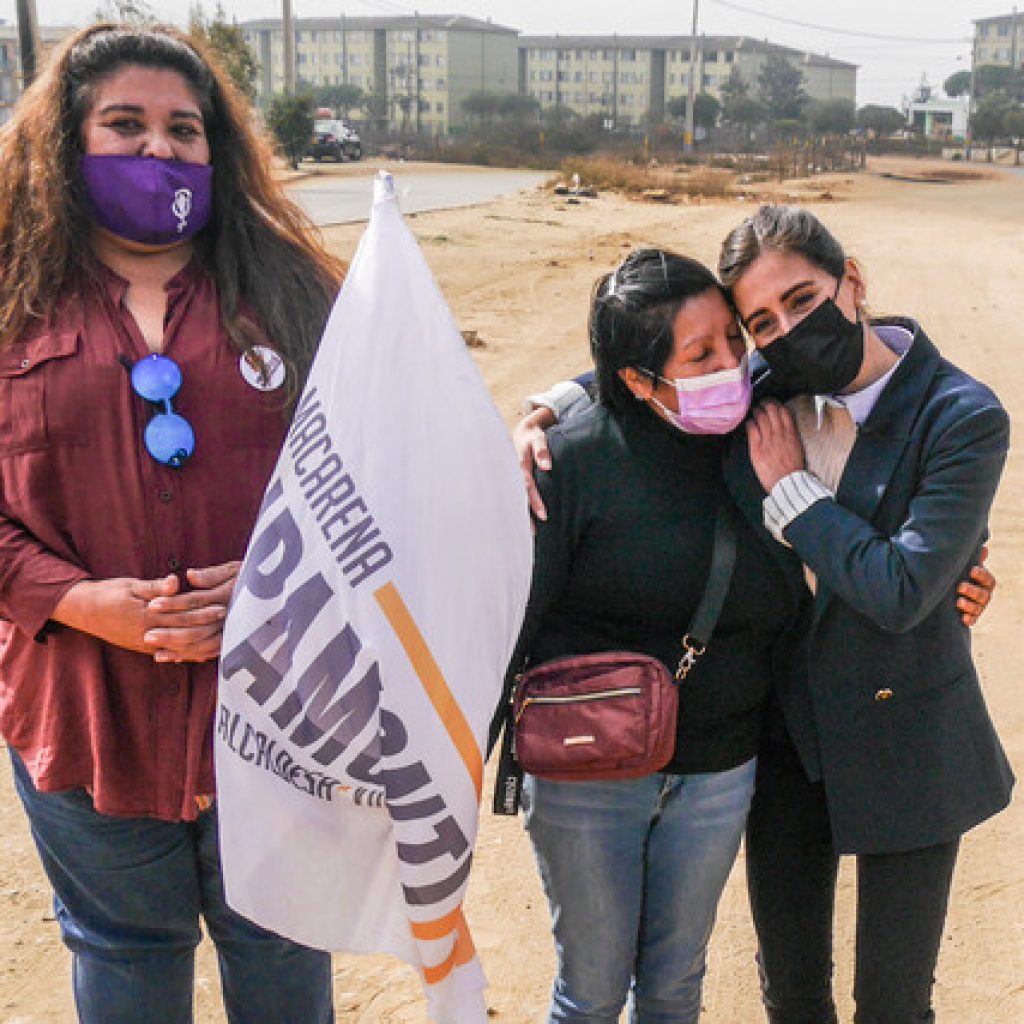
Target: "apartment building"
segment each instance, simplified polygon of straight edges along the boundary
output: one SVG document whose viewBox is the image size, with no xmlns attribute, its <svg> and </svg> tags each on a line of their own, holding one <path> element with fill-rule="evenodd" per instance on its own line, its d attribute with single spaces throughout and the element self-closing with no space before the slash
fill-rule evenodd
<svg viewBox="0 0 1024 1024">
<path fill-rule="evenodd" d="M 454 132 L 466 124 L 461 102 L 475 91 L 506 93 L 518 90 L 517 30 L 467 16 L 299 18 L 294 21 L 296 79 L 311 86 L 352 84 L 376 98 L 389 128 L 433 135 Z M 244 21 L 240 26 L 261 67 L 256 99 L 263 104 L 284 88 L 284 43 L 280 19 Z"/>
<path fill-rule="evenodd" d="M 973 57 L 975 66 L 990 65 L 1000 65 L 1019 69 L 1024 68 L 1024 13 L 1019 14 L 1015 7 L 1010 14 L 975 20 L 974 27 Z"/>
<path fill-rule="evenodd" d="M 536 99 L 545 108 L 563 104 L 582 116 L 599 114 L 619 127 L 664 121 L 668 104 L 674 99 L 688 96 L 692 74 L 696 76 L 696 89 L 720 98 L 722 86 L 735 68 L 756 96 L 760 71 L 769 55 L 779 53 L 802 72 L 804 89 L 809 98 L 856 100 L 856 65 L 831 58 L 740 36 L 700 36 L 696 44 L 691 36 L 613 36 L 524 36 L 519 38 L 519 91 Z"/>
<path fill-rule="evenodd" d="M 23 90 L 19 40 L 17 26 L 0 18 L 0 124 L 4 124 L 10 119 L 14 106 Z M 42 66 L 55 46 L 74 31 L 73 27 L 39 27 L 39 51 L 37 65 Z"/>
</svg>

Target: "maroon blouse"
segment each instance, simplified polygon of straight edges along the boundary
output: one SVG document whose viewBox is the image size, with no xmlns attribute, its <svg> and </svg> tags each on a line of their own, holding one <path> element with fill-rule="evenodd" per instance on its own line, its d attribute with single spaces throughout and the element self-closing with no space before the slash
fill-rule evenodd
<svg viewBox="0 0 1024 1024">
<path fill-rule="evenodd" d="M 281 391 L 263 392 L 248 385 L 240 372 L 239 357 L 220 323 L 215 287 L 194 261 L 169 282 L 163 351 L 180 365 L 184 381 L 173 407 L 192 424 L 196 437 L 195 455 L 180 469 L 163 466 L 150 457 L 141 441 L 151 408 L 133 392 L 127 367 L 149 352 L 124 301 L 128 282 L 104 269 L 104 286 L 68 292 L 48 327 L 30 331 L 0 353 L 0 732 L 24 760 L 38 788 L 49 792 L 87 786 L 100 813 L 178 821 L 196 817 L 198 795 L 213 793 L 212 732 L 218 663 L 165 664 L 48 621 L 53 609 L 73 583 L 85 578 L 161 577 L 242 557 L 287 426 Z"/>
</svg>

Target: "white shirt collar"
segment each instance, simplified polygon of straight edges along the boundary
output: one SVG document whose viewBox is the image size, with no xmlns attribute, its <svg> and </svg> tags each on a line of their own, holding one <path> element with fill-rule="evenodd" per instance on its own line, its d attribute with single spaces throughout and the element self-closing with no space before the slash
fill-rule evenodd
<svg viewBox="0 0 1024 1024">
<path fill-rule="evenodd" d="M 842 395 L 814 396 L 818 423 L 820 428 L 824 406 L 829 404 L 845 407 L 858 427 L 867 419 L 895 371 L 913 342 L 913 335 L 910 330 L 896 325 L 878 325 L 873 328 L 879 337 L 899 358 L 896 364 L 880 378 L 871 384 L 856 392 Z"/>
</svg>

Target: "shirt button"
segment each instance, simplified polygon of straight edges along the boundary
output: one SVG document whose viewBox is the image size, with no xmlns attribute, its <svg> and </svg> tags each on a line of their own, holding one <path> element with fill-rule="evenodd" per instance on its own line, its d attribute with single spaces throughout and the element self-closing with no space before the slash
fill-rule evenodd
<svg viewBox="0 0 1024 1024">
<path fill-rule="evenodd" d="M 176 696 L 180 691 L 180 685 L 177 683 L 172 683 L 168 688 L 169 695 Z"/>
<path fill-rule="evenodd" d="M 173 497 L 172 491 L 164 490 L 159 493 L 159 498 L 161 502 L 168 503 L 172 501 Z"/>
<path fill-rule="evenodd" d="M 23 369 L 28 369 L 31 365 L 31 360 L 27 358 L 21 360 L 20 367 Z"/>
<path fill-rule="evenodd" d="M 181 565 L 180 561 L 176 556 L 172 556 L 168 558 L 167 563 L 168 567 L 173 571 L 177 571 Z"/>
</svg>

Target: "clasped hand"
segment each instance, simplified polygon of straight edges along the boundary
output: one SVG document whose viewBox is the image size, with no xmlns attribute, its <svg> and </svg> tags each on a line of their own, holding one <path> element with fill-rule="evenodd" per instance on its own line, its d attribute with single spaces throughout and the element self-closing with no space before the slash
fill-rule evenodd
<svg viewBox="0 0 1024 1024">
<path fill-rule="evenodd" d="M 746 425 L 749 450 L 751 462 L 758 479 L 766 493 L 770 492 L 779 481 L 790 474 L 806 468 L 805 454 L 794 419 L 788 409 L 776 402 L 768 401 L 754 408 Z"/>
<path fill-rule="evenodd" d="M 191 589 L 182 592 L 179 578 L 173 574 L 153 581 L 126 577 L 101 580 L 85 580 L 72 587 L 58 605 L 53 616 L 56 621 L 91 634 L 113 645 L 151 655 L 158 662 L 201 662 L 219 657 L 225 616 L 241 563 L 237 560 L 218 565 L 188 570 L 186 576 Z"/>
</svg>

